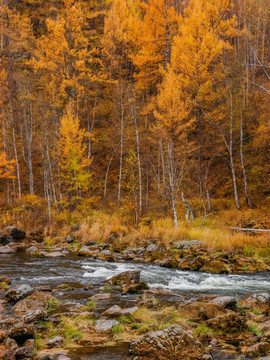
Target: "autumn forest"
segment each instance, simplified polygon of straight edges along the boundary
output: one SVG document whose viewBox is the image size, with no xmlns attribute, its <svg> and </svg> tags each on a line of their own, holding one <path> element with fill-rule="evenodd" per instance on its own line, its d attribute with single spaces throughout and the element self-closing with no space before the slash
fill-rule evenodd
<svg viewBox="0 0 270 360">
<path fill-rule="evenodd" d="M 180 220 L 195 221 L 197 216 L 204 222 L 208 215 L 216 211 L 228 209 L 270 208 L 270 0 L 0 0 L 0 198 L 2 210 L 40 205 L 45 211 L 37 216 L 39 222 L 70 220 L 75 212 L 85 215 L 95 209 L 126 215 L 130 223 L 137 224 L 144 218 L 155 216 L 169 216 L 177 229 Z"/>
</svg>

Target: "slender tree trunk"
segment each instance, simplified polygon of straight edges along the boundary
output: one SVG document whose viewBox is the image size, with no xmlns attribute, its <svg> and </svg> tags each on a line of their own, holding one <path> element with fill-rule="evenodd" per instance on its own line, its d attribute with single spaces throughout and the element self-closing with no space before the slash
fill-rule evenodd
<svg viewBox="0 0 270 360">
<path fill-rule="evenodd" d="M 15 126 L 13 112 L 12 102 L 11 97 L 9 98 L 10 108 L 11 119 L 12 131 L 12 137 L 13 143 L 14 155 L 16 163 L 16 168 L 18 187 L 18 196 L 20 200 L 21 198 L 21 189 L 20 170 L 18 157 L 16 141 L 15 132 Z"/>
<path fill-rule="evenodd" d="M 230 103 L 230 132 L 229 151 L 229 155 L 231 171 L 233 183 L 234 193 L 235 200 L 236 206 L 238 210 L 241 208 L 240 206 L 238 194 L 237 184 L 235 171 L 233 155 L 233 102 L 231 89 L 229 89 Z"/>
<path fill-rule="evenodd" d="M 173 213 L 174 221 L 175 228 L 178 229 L 178 219 L 176 207 L 176 203 L 175 184 L 175 175 L 174 170 L 173 151 L 173 145 L 172 140 L 168 145 L 167 155 L 168 161 L 168 165 L 169 185 L 171 201 L 171 204 Z"/>
<path fill-rule="evenodd" d="M 254 208 L 253 207 L 249 194 L 248 189 L 248 185 L 246 173 L 244 160 L 243 153 L 243 115 L 241 111 L 240 120 L 240 157 L 243 174 L 244 182 L 245 194 L 247 203 L 250 208 Z"/>
<path fill-rule="evenodd" d="M 204 194 L 203 188 L 203 184 L 202 167 L 201 148 L 202 144 L 201 123 L 201 112 L 199 107 L 197 107 L 196 111 L 197 123 L 197 127 L 198 147 L 198 169 L 199 185 L 200 197 L 203 208 L 204 215 L 203 218 L 203 227 L 205 223 L 206 213 L 206 205 L 205 207 L 203 192 Z"/>
<path fill-rule="evenodd" d="M 118 191 L 118 207 L 122 206 L 121 205 L 121 191 L 122 179 L 122 175 L 123 155 L 123 151 L 124 131 L 124 113 L 123 94 L 123 89 L 121 84 L 120 95 L 120 105 L 121 109 L 120 120 L 120 161 L 119 172 Z"/>
</svg>

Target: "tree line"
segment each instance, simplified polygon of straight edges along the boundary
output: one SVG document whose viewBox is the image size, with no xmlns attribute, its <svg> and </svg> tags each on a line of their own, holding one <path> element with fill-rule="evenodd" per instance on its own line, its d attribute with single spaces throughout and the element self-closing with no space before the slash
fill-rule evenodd
<svg viewBox="0 0 270 360">
<path fill-rule="evenodd" d="M 0 169 L 1 202 L 2 206 L 11 206 L 29 196 L 36 196 L 44 200 L 50 218 L 54 212 L 69 211 L 78 208 L 98 207 L 130 213 L 136 223 L 147 213 L 171 213 L 177 228 L 180 207 L 185 207 L 188 221 L 194 218 L 194 205 L 204 218 L 211 212 L 217 198 L 233 203 L 237 209 L 262 205 L 270 194 L 270 137 L 269 133 L 270 65 L 270 4 L 267 0 L 0 0 L 0 112 L 1 130 Z"/>
</svg>

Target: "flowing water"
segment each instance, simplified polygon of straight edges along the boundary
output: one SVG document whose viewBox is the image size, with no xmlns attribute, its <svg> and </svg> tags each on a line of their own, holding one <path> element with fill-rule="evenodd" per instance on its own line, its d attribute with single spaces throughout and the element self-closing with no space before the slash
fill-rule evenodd
<svg viewBox="0 0 270 360">
<path fill-rule="evenodd" d="M 269 273 L 222 275 L 185 271 L 163 268 L 156 265 L 129 262 L 109 263 L 103 261 L 77 257 L 73 256 L 62 258 L 36 258 L 21 254 L 0 256 L 0 274 L 10 277 L 13 281 L 13 285 L 27 283 L 34 286 L 45 285 L 57 286 L 64 283 L 69 284 L 75 284 L 84 286 L 90 283 L 95 285 L 103 282 L 113 276 L 127 270 L 140 270 L 142 280 L 152 287 L 169 290 L 181 294 L 194 296 L 203 294 L 240 295 L 247 293 L 265 292 L 270 292 L 270 278 Z"/>
<path fill-rule="evenodd" d="M 151 287 L 173 291 L 173 292 L 193 298 L 208 294 L 229 295 L 240 296 L 247 293 L 270 292 L 270 278 L 269 273 L 246 274 L 236 275 L 219 275 L 162 268 L 156 265 L 129 262 L 109 263 L 103 261 L 71 256 L 60 258 L 39 258 L 31 257 L 24 253 L 0 256 L 0 274 L 10 277 L 13 281 L 13 286 L 19 284 L 25 283 L 35 286 L 47 285 L 54 289 L 61 284 L 70 284 L 72 287 L 72 291 L 56 292 L 55 295 L 65 300 L 86 303 L 87 299 L 96 291 L 100 284 L 115 275 L 128 270 L 140 270 L 142 279 Z M 126 349 L 119 348 L 117 349 L 101 349 L 91 354 L 90 349 L 82 349 L 77 352 L 72 359 L 91 360 L 103 360 L 107 359 L 120 360 L 125 358 Z M 86 290 L 88 284 L 92 284 L 95 290 Z M 117 299 L 117 303 L 121 305 L 121 299 Z M 126 296 L 125 303 L 129 300 Z"/>
</svg>

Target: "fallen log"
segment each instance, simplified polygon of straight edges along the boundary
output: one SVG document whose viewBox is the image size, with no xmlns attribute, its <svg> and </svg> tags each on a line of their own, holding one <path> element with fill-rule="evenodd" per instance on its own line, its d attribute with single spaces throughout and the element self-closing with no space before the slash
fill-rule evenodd
<svg viewBox="0 0 270 360">
<path fill-rule="evenodd" d="M 270 232 L 270 230 L 266 229 L 259 229 L 249 228 L 233 227 L 229 227 L 230 230 L 245 232 Z"/>
</svg>

